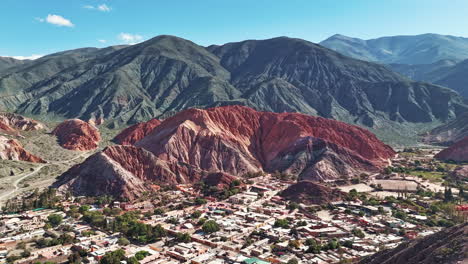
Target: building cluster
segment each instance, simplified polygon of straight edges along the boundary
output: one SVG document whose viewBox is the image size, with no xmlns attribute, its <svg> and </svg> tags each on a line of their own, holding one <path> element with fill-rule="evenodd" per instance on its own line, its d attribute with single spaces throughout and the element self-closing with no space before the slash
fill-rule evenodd
<svg viewBox="0 0 468 264">
<path fill-rule="evenodd" d="M 29 257 L 16 261 L 21 263 L 39 259 L 55 262 L 64 261 L 71 253 L 71 247 L 86 251 L 89 263 L 97 263 L 107 253 L 123 248 L 127 258 L 143 251 L 148 253 L 139 263 L 182 263 L 205 264 L 230 263 L 295 263 L 338 263 L 344 260 L 353 261 L 372 254 L 382 249 L 395 247 L 404 241 L 436 232 L 438 228 L 429 229 L 418 224 L 418 221 L 426 221 L 426 217 L 411 210 L 392 203 L 370 206 L 358 201 L 337 201 L 328 206 L 299 204 L 292 208 L 290 203 L 277 194 L 290 184 L 268 176 L 258 178 L 244 191 L 236 194 L 223 201 L 209 201 L 205 204 L 185 207 L 147 216 L 141 219 L 144 224 L 153 225 L 161 225 L 169 235 L 156 242 L 145 245 L 130 242 L 127 246 L 119 244 L 120 233 L 109 234 L 86 224 L 82 220 L 68 217 L 61 211 L 46 209 L 40 209 L 19 214 L 0 216 L 0 262 L 21 242 L 28 242 L 43 237 L 56 237 L 66 233 L 73 238 L 73 243 L 42 248 L 33 248 Z M 44 226 L 50 214 L 61 214 L 69 228 L 65 231 L 55 228 L 46 230 Z M 155 209 L 152 205 L 144 202 L 135 204 L 127 203 L 114 203 L 111 207 L 119 207 L 126 211 L 139 210 L 149 212 Z M 407 214 L 409 220 L 403 220 L 391 215 L 395 209 Z M 216 222 L 216 230 L 204 230 L 204 223 L 211 221 Z M 179 190 L 169 193 L 182 199 L 186 190 Z M 96 207 L 91 210 L 102 210 L 103 208 Z"/>
</svg>

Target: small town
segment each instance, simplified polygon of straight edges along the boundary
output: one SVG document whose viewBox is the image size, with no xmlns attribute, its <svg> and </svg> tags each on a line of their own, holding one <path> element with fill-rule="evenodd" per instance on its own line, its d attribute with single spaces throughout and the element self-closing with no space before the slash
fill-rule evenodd
<svg viewBox="0 0 468 264">
<path fill-rule="evenodd" d="M 442 163 L 432 159 L 433 150 L 403 150 L 392 162 L 392 166 L 375 175 L 363 175 L 348 182 L 333 181 L 322 185 L 310 182 L 297 181 L 295 176 L 281 173 L 268 174 L 259 172 L 249 173 L 228 183 L 202 183 L 195 185 L 160 186 L 159 191 L 131 203 L 107 197 L 74 197 L 68 194 L 59 194 L 53 188 L 40 193 L 30 193 L 9 201 L 2 209 L 3 213 L 0 217 L 0 263 L 187 263 L 198 264 L 237 263 L 253 264 L 274 263 L 292 264 L 297 263 L 354 263 L 381 250 L 394 248 L 403 242 L 427 236 L 445 228 L 467 221 L 467 196 L 463 192 L 466 182 L 459 182 L 443 173 L 445 169 L 458 164 Z"/>
</svg>

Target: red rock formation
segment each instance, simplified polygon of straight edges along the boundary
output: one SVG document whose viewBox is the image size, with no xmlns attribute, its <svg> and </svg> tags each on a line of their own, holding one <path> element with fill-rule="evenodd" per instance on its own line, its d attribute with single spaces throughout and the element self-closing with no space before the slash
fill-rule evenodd
<svg viewBox="0 0 468 264">
<path fill-rule="evenodd" d="M 279 171 L 297 174 L 302 179 L 322 180 L 352 176 L 365 171 L 377 171 L 388 164 L 388 159 L 394 156 L 395 152 L 366 130 L 340 122 L 296 113 L 282 113 L 258 112 L 250 108 L 238 106 L 229 106 L 203 110 L 193 109 L 184 111 L 164 121 L 149 134 L 133 146 L 117 146 L 109 147 L 87 159 L 83 164 L 74 167 L 62 176 L 56 186 L 72 190 L 76 193 L 89 195 L 116 194 L 132 199 L 138 197 L 145 191 L 150 191 L 148 183 L 166 184 L 193 183 L 205 179 L 217 185 L 226 185 L 234 178 L 247 172 L 263 170 L 268 172 Z M 140 135 L 139 133 L 133 134 L 131 129 L 129 135 Z"/>
<path fill-rule="evenodd" d="M 332 179 L 344 176 L 352 176 L 364 171 L 375 171 L 388 164 L 388 159 L 394 156 L 395 152 L 388 146 L 379 141 L 373 134 L 364 129 L 337 121 L 295 113 L 283 113 L 259 112 L 247 107 L 237 106 L 228 106 L 204 110 L 192 109 L 181 112 L 163 122 L 150 134 L 135 144 L 150 151 L 163 160 L 183 162 L 207 171 L 221 171 L 234 175 L 240 175 L 249 171 L 265 170 L 271 172 L 277 170 L 297 174 L 306 179 Z"/>
<path fill-rule="evenodd" d="M 81 195 L 98 196 L 108 194 L 118 197 L 124 197 L 131 200 L 139 197 L 146 192 L 150 192 L 154 190 L 152 183 L 164 185 L 183 183 L 197 182 L 202 179 L 203 172 L 189 165 L 164 161 L 159 159 L 149 152 L 141 148 L 126 145 L 128 146 L 112 146 L 91 156 L 84 162 L 73 167 L 61 176 L 54 186 L 62 190 L 71 190 L 73 193 Z"/>
<path fill-rule="evenodd" d="M 15 130 L 5 123 L 0 120 L 0 131 L 9 132 L 15 132 Z"/>
<path fill-rule="evenodd" d="M 115 142 L 122 145 L 132 145 L 138 141 L 142 139 L 154 130 L 157 126 L 161 124 L 161 120 L 153 119 L 149 121 L 136 124 L 125 129 L 117 135 L 114 139 Z"/>
<path fill-rule="evenodd" d="M 29 118 L 23 117 L 23 116 L 11 113 L 0 113 L 0 130 L 6 131 L 7 132 L 28 131 L 44 129 L 44 125 L 39 122 Z"/>
<path fill-rule="evenodd" d="M 101 139 L 99 131 L 93 126 L 88 123 L 78 119 L 74 119 L 70 120 L 67 120 L 58 125 L 52 132 L 52 134 L 56 135 L 61 146 L 67 149 L 79 151 L 84 151 L 96 149 L 98 146 L 98 144 Z"/>
<path fill-rule="evenodd" d="M 282 192 L 281 191 L 280 196 L 286 199 L 297 203 L 301 203 L 309 205 L 312 204 L 325 204 L 336 201 L 342 200 L 345 194 L 339 190 L 335 188 L 331 188 L 320 184 L 309 181 L 301 181 L 297 183 L 290 186 Z"/>
<path fill-rule="evenodd" d="M 459 162 L 464 161 L 468 161 L 468 137 L 465 137 L 465 138 L 457 142 L 448 148 L 445 149 L 435 155 L 435 158 L 442 160 L 451 160 Z"/>
<path fill-rule="evenodd" d="M 214 186 L 218 188 L 218 190 L 221 190 L 225 188 L 229 188 L 232 182 L 238 178 L 236 177 L 223 172 L 220 172 L 216 173 L 212 173 L 208 175 L 203 179 L 206 184 L 210 186 Z"/>
<path fill-rule="evenodd" d="M 31 162 L 38 163 L 44 163 L 46 162 L 42 159 L 38 157 L 33 155 L 24 149 L 22 146 L 17 140 L 11 139 L 5 138 L 7 137 L 0 136 L 0 159 L 9 160 L 14 160 Z"/>
</svg>

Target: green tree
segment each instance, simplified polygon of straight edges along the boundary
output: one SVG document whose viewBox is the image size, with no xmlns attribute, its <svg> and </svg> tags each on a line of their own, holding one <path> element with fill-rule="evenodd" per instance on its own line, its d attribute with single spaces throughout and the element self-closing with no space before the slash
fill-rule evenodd
<svg viewBox="0 0 468 264">
<path fill-rule="evenodd" d="M 154 211 L 154 214 L 157 215 L 163 215 L 164 213 L 164 209 L 160 208 L 156 208 Z"/>
<path fill-rule="evenodd" d="M 52 227 L 56 227 L 56 226 L 60 225 L 63 219 L 64 218 L 60 215 L 56 214 L 52 214 L 48 216 L 48 221 Z"/>
<path fill-rule="evenodd" d="M 191 218 L 196 219 L 198 219 L 201 215 L 202 214 L 201 211 L 195 210 L 197 211 L 195 211 L 191 214 Z"/>
<path fill-rule="evenodd" d="M 79 208 L 79 212 L 82 214 L 90 210 L 91 207 L 88 205 L 83 205 Z"/>
<path fill-rule="evenodd" d="M 121 264 L 119 263 L 123 260 L 125 260 L 125 251 L 121 249 L 118 249 L 118 250 L 111 252 L 106 253 L 101 259 L 100 262 L 102 264 Z"/>
<path fill-rule="evenodd" d="M 191 237 L 190 234 L 186 233 L 177 233 L 176 236 L 177 241 L 180 242 L 186 243 L 191 241 Z"/>
<path fill-rule="evenodd" d="M 136 257 L 134 256 L 129 258 L 128 257 L 127 262 L 129 264 L 138 264 L 140 263 Z"/>
<path fill-rule="evenodd" d="M 130 242 L 127 238 L 123 237 L 120 237 L 117 242 L 120 246 L 126 246 L 130 244 Z"/>
<path fill-rule="evenodd" d="M 356 236 L 357 237 L 362 238 L 366 237 L 365 236 L 364 232 L 360 229 L 359 228 L 355 228 L 352 230 L 352 234 Z"/>
<path fill-rule="evenodd" d="M 277 219 L 274 224 L 275 227 L 288 228 L 289 226 L 289 221 L 286 219 Z"/>
<path fill-rule="evenodd" d="M 203 224 L 202 229 L 205 233 L 213 233 L 219 231 L 220 229 L 219 225 L 213 220 L 208 220 Z"/>
<path fill-rule="evenodd" d="M 298 264 L 298 260 L 295 258 L 290 259 L 287 263 L 288 264 Z"/>
<path fill-rule="evenodd" d="M 208 203 L 207 202 L 207 200 L 201 197 L 197 197 L 194 201 L 196 205 L 200 205 Z"/>
<path fill-rule="evenodd" d="M 138 251 L 135 255 L 136 259 L 140 261 L 144 259 L 146 257 L 150 255 L 148 251 Z"/>
</svg>

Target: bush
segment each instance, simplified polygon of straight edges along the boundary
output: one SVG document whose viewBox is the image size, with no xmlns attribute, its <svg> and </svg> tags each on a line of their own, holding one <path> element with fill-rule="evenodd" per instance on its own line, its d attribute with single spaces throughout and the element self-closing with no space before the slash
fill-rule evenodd
<svg viewBox="0 0 468 264">
<path fill-rule="evenodd" d="M 52 214 L 48 216 L 48 221 L 51 225 L 51 226 L 55 227 L 61 224 L 61 223 L 63 219 L 64 218 L 60 215 L 56 214 Z"/>
<path fill-rule="evenodd" d="M 119 238 L 117 243 L 121 246 L 125 246 L 130 244 L 130 241 L 126 238 L 123 237 Z"/>
<path fill-rule="evenodd" d="M 275 227 L 288 228 L 289 226 L 289 221 L 286 219 L 277 219 L 274 224 Z"/>
<path fill-rule="evenodd" d="M 150 255 L 150 253 L 146 251 L 139 251 L 135 254 L 135 258 L 140 261 L 144 259 L 145 257 Z"/>
<path fill-rule="evenodd" d="M 220 229 L 219 225 L 213 220 L 208 220 L 203 224 L 202 229 L 205 233 L 213 233 L 219 231 Z"/>
</svg>

